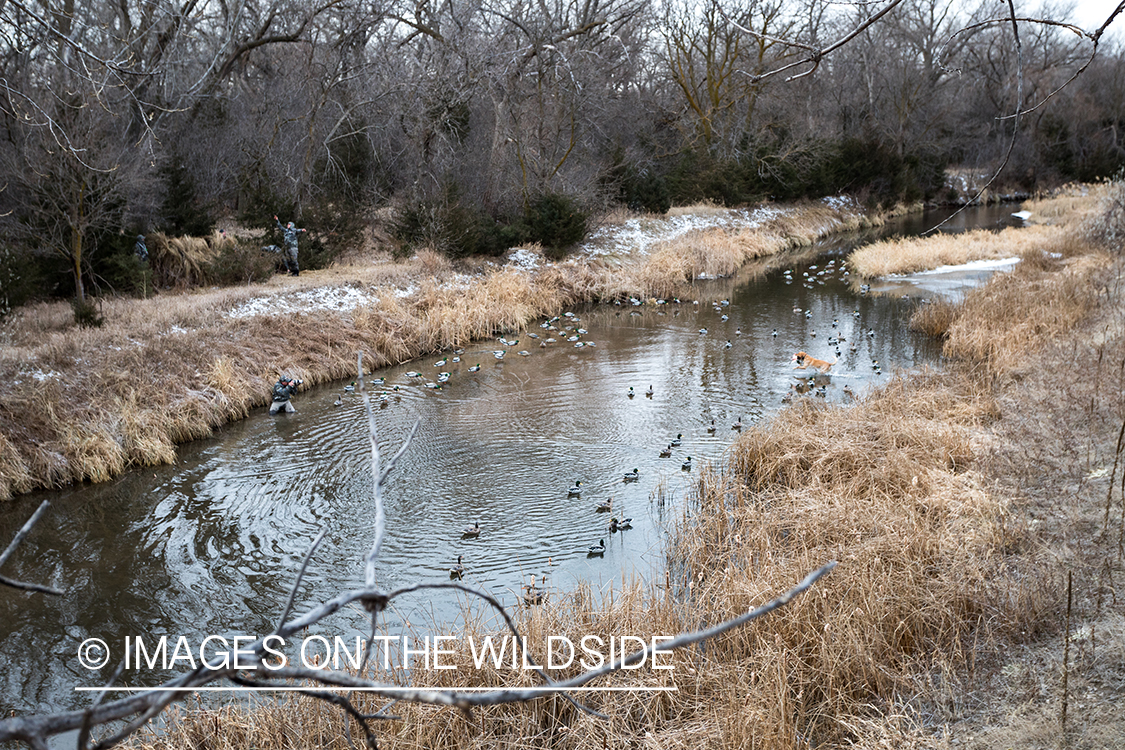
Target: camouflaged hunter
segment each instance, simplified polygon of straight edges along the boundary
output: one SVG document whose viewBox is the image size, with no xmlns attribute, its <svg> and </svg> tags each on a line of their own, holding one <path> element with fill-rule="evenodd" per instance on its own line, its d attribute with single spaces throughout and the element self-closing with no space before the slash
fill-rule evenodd
<svg viewBox="0 0 1125 750">
<path fill-rule="evenodd" d="M 296 411 L 290 400 L 293 395 L 297 393 L 298 387 L 303 381 L 291 377 L 287 375 L 282 375 L 272 389 L 272 402 L 269 410 L 270 414 L 275 414 L 282 410 L 288 413 L 292 413 Z"/>
<path fill-rule="evenodd" d="M 299 275 L 298 256 L 298 233 L 305 232 L 305 228 L 296 228 L 292 220 L 283 226 L 276 215 L 274 217 L 278 227 L 282 232 L 285 245 L 285 259 L 286 267 L 289 273 L 294 276 Z"/>
</svg>

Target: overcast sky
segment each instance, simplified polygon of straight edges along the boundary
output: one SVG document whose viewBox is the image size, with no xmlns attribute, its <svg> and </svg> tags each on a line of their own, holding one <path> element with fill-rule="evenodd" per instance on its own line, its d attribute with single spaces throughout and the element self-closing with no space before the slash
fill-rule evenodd
<svg viewBox="0 0 1125 750">
<path fill-rule="evenodd" d="M 1078 0 L 1074 5 L 1074 10 L 1071 15 L 1077 21 L 1077 25 L 1088 31 L 1093 31 L 1105 21 L 1116 7 L 1121 0 Z M 1116 36 L 1120 39 L 1122 29 L 1125 25 L 1125 11 L 1114 22 L 1110 28 L 1117 32 Z"/>
</svg>

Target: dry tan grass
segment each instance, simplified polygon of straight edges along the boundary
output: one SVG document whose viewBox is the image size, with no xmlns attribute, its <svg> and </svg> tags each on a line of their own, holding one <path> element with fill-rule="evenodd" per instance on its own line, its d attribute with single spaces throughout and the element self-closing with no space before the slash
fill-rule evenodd
<svg viewBox="0 0 1125 750">
<path fill-rule="evenodd" d="M 176 443 L 209 435 L 214 428 L 266 402 L 271 384 L 280 372 L 289 372 L 313 384 L 351 376 L 356 350 L 373 366 L 399 363 L 430 352 L 522 328 L 532 320 L 578 302 L 637 297 L 673 296 L 685 292 L 699 275 L 728 275 L 752 258 L 810 242 L 817 236 L 860 224 L 864 217 L 809 203 L 775 219 L 758 232 L 708 232 L 661 249 L 642 261 L 609 262 L 577 257 L 529 271 L 479 262 L 470 278 L 440 254 L 425 249 L 409 260 L 396 263 L 384 254 L 296 277 L 276 276 L 266 282 L 233 288 L 175 293 L 168 289 L 147 300 L 101 299 L 103 328 L 75 330 L 67 303 L 36 304 L 11 315 L 0 330 L 0 374 L 10 386 L 0 395 L 1 432 L 6 450 L 0 453 L 0 500 L 20 491 L 86 479 L 106 479 L 128 468 L 172 460 Z M 376 291 L 379 303 L 349 314 L 267 315 L 229 321 L 227 312 L 255 298 L 313 289 L 324 286 L 354 286 Z M 207 239 L 149 236 L 150 258 L 161 287 L 188 287 L 202 279 L 209 261 L 233 238 L 216 234 Z M 416 288 L 415 294 L 400 301 L 393 289 Z"/>
<path fill-rule="evenodd" d="M 800 745 L 837 746 L 890 736 L 917 742 L 913 727 L 899 727 L 877 711 L 905 690 L 913 693 L 918 673 L 963 672 L 998 638 L 1037 627 L 1053 598 L 1035 562 L 1014 556 L 1033 542 L 1025 527 L 1012 523 L 1009 497 L 991 492 L 975 465 L 974 437 L 998 416 L 993 396 L 965 376 L 926 375 L 911 382 L 897 381 L 854 408 L 822 408 L 809 404 L 785 411 L 774 424 L 749 430 L 732 449 L 730 461 L 702 471 L 669 550 L 669 587 L 651 590 L 632 583 L 596 607 L 587 586 L 553 597 L 546 606 L 520 612 L 520 625 L 539 654 L 547 636 L 673 633 L 740 614 L 790 586 L 802 573 L 833 558 L 841 562 L 835 572 L 780 614 L 717 639 L 702 650 L 677 653 L 673 671 L 617 676 L 605 684 L 674 685 L 679 691 L 658 696 L 627 692 L 589 699 L 611 718 L 605 723 L 583 715 L 556 698 L 481 710 L 471 718 L 447 709 L 400 705 L 394 711 L 404 720 L 383 726 L 379 741 L 389 747 L 527 747 L 596 748 L 604 746 L 789 748 Z M 135 743 L 139 748 L 253 747 L 269 750 L 311 746 L 346 748 L 337 714 L 308 700 L 246 711 L 232 708 L 178 712 L 158 736 Z M 452 659 L 456 671 L 423 673 L 430 687 L 526 685 L 532 680 L 520 671 L 475 670 L 462 647 Z M 458 643 L 498 630 L 497 624 L 470 617 Z"/>
<path fill-rule="evenodd" d="M 897 379 L 852 407 L 827 407 L 803 401 L 742 435 L 722 462 L 702 469 L 667 551 L 669 576 L 662 589 L 630 584 L 597 607 L 585 585 L 519 617 L 534 649 L 542 649 L 544 636 L 673 632 L 739 614 L 791 585 L 804 572 L 836 558 L 840 566 L 811 591 L 773 617 L 723 636 L 702 649 L 677 654 L 674 671 L 615 678 L 617 684 L 672 684 L 679 691 L 654 698 L 630 692 L 593 703 L 611 717 L 604 723 L 579 714 L 556 698 L 478 711 L 472 718 L 446 709 L 395 706 L 403 720 L 381 727 L 380 742 L 388 747 L 723 748 L 861 747 L 865 748 L 1050 747 L 1060 745 L 1057 686 L 1061 669 L 1060 561 L 1088 574 L 1084 626 L 1075 621 L 1071 681 L 1087 708 L 1067 739 L 1072 748 L 1112 748 L 1125 724 L 1125 706 L 1113 697 L 1125 648 L 1125 616 L 1114 594 L 1125 573 L 1112 551 L 1118 533 L 1098 540 L 1100 484 L 1060 493 L 1073 475 L 1086 476 L 1091 465 L 1056 448 L 1064 440 L 1076 457 L 1091 449 L 1074 443 L 1103 440 L 1099 463 L 1110 459 L 1122 414 L 1120 305 L 1095 307 L 1106 260 L 1099 250 L 1070 245 L 1067 258 L 998 277 L 964 304 L 950 334 L 975 342 L 967 367 Z M 137 747 L 345 748 L 339 714 L 306 699 L 283 704 L 176 712 L 158 737 L 138 738 Z M 426 673 L 426 684 L 435 686 L 528 684 L 527 674 L 474 670 L 461 653 L 458 670 Z M 1019 345 L 1041 382 L 991 379 L 995 349 Z M 1095 309 L 1103 317 L 1084 328 L 1107 368 L 1070 372 L 1076 326 Z M 1049 320 L 1038 338 L 1010 340 L 1016 318 Z M 497 632 L 498 624 L 469 615 L 463 636 Z M 994 326 L 999 299 L 1013 306 L 1012 318 Z M 1089 426 L 1097 401 L 1103 411 L 1101 436 Z M 1040 505 L 1020 489 L 1045 485 Z M 1082 389 L 1056 387 L 1062 377 L 1083 381 Z M 1057 429 L 1088 429 L 1089 435 L 1055 435 Z M 1035 353 L 1051 345 L 1058 351 L 1045 361 Z M 1125 511 L 1111 517 L 1125 529 Z M 1076 300 L 1054 313 L 1068 295 Z M 1094 625 L 1102 646 L 1093 648 Z"/>
</svg>

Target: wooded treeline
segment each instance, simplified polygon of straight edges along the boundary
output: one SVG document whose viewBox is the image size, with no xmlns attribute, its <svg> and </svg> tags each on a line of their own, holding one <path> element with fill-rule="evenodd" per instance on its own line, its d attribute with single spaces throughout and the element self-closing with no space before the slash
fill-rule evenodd
<svg viewBox="0 0 1125 750">
<path fill-rule="evenodd" d="M 322 262 L 349 240 L 375 208 L 394 206 L 394 232 L 405 244 L 428 243 L 453 255 L 496 251 L 525 239 L 561 247 L 583 236 L 585 216 L 616 203 L 651 211 L 705 199 L 729 203 L 853 192 L 870 201 L 949 198 L 942 174 L 951 165 L 984 175 L 999 166 L 1017 125 L 1021 133 L 1002 179 L 1004 188 L 1027 190 L 1050 183 L 1111 175 L 1125 163 L 1125 58 L 1104 40 L 1083 75 L 1049 99 L 1090 57 L 1092 41 L 1067 28 L 1065 9 L 1015 4 L 1022 21 L 1016 46 L 1006 3 L 915 0 L 844 4 L 821 0 L 324 0 L 5 0 L 0 3 L 0 223 L 0 309 L 17 304 L 29 294 L 85 294 L 84 285 L 111 286 L 129 260 L 136 233 L 206 234 L 218 215 L 233 213 L 251 225 L 270 227 L 274 213 L 311 229 L 301 251 Z M 846 36 L 890 5 L 893 9 L 832 54 L 777 75 L 761 76 Z M 1046 103 L 1017 120 L 1009 115 L 1046 99 Z"/>
</svg>

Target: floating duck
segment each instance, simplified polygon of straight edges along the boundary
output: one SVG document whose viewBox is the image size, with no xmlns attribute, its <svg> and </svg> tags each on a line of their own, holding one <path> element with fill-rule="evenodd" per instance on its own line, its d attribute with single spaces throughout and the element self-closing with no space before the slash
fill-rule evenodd
<svg viewBox="0 0 1125 750">
<path fill-rule="evenodd" d="M 601 513 L 611 512 L 613 500 L 611 496 L 610 498 L 596 506 L 596 512 Z"/>
<path fill-rule="evenodd" d="M 568 489 L 568 496 L 576 496 L 581 494 L 581 487 L 582 483 L 580 480 L 576 480 L 575 485 Z"/>
<path fill-rule="evenodd" d="M 639 471 L 636 467 L 630 472 L 625 472 L 623 481 L 628 482 L 637 481 L 639 478 Z"/>
<path fill-rule="evenodd" d="M 669 446 L 661 450 L 658 457 L 665 458 L 670 457 L 672 453 L 671 446 Z"/>
<path fill-rule="evenodd" d="M 671 446 L 676 447 L 680 446 L 682 442 L 682 432 L 681 434 L 677 434 L 676 438 L 671 441 L 670 444 Z"/>
<path fill-rule="evenodd" d="M 631 518 L 626 518 L 619 521 L 616 517 L 610 519 L 610 527 L 611 533 L 615 532 L 618 530 L 623 530 L 621 531 L 632 529 Z"/>
<path fill-rule="evenodd" d="M 740 415 L 738 419 L 732 426 L 731 429 L 734 430 L 741 430 L 743 426 L 742 420 Z"/>
<path fill-rule="evenodd" d="M 692 468 L 692 458 L 689 456 L 682 464 L 681 469 L 689 472 Z"/>
<path fill-rule="evenodd" d="M 587 548 L 587 553 L 589 557 L 598 556 L 604 556 L 606 549 L 604 542 L 604 539 L 600 539 L 598 545 L 593 545 Z"/>
<path fill-rule="evenodd" d="M 454 578 L 458 579 L 462 578 L 465 569 L 462 563 L 463 556 L 459 555 L 457 559 L 457 563 L 449 569 L 450 578 Z"/>
<path fill-rule="evenodd" d="M 471 526 L 464 526 L 462 533 L 462 537 L 478 537 L 480 533 L 479 521 L 477 521 Z"/>
<path fill-rule="evenodd" d="M 713 434 L 716 432 L 717 427 L 714 419 L 712 419 L 710 425 L 707 429 L 707 432 Z"/>
<path fill-rule="evenodd" d="M 351 384 L 344 386 L 344 391 L 349 392 L 354 392 L 356 384 L 354 380 Z"/>
<path fill-rule="evenodd" d="M 385 384 L 385 377 L 380 377 L 372 380 L 370 382 L 371 385 L 381 385 Z"/>
<path fill-rule="evenodd" d="M 652 385 L 650 385 L 645 393 L 646 397 L 652 398 L 654 394 L 654 390 Z"/>
</svg>

